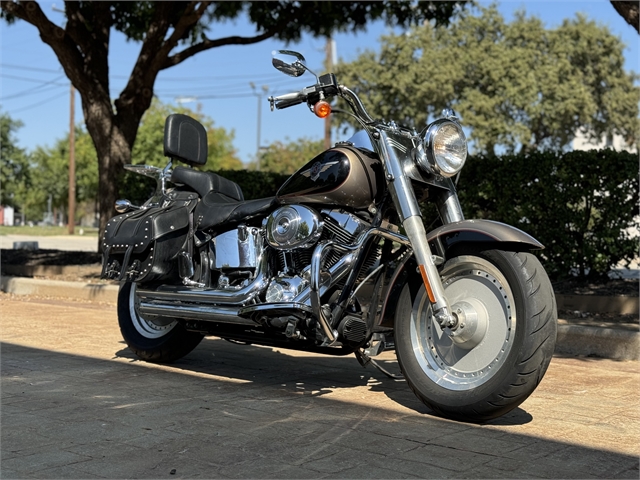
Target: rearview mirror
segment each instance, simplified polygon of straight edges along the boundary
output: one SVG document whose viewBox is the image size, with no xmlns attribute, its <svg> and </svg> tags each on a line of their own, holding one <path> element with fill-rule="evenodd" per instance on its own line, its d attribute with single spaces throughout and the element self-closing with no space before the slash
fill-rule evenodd
<svg viewBox="0 0 640 480">
<path fill-rule="evenodd" d="M 307 70 L 305 63 L 306 63 L 304 56 L 297 52 L 286 50 L 273 51 L 272 65 L 278 70 L 292 77 L 298 77 L 304 74 Z"/>
</svg>

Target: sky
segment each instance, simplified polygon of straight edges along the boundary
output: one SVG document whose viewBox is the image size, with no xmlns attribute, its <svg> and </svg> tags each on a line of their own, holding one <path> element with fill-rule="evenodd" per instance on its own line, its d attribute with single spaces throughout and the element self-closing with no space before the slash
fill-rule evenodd
<svg viewBox="0 0 640 480">
<path fill-rule="evenodd" d="M 313 83 L 313 76 L 291 78 L 275 70 L 271 64 L 271 51 L 284 48 L 298 51 L 306 57 L 309 68 L 321 74 L 326 40 L 304 35 L 300 42 L 287 45 L 281 42 L 269 40 L 251 46 L 226 46 L 199 53 L 179 65 L 160 72 L 155 87 L 155 95 L 164 103 L 176 104 L 180 102 L 194 110 L 199 109 L 218 125 L 234 133 L 234 145 L 241 160 L 248 162 L 255 158 L 260 130 L 260 145 L 265 146 L 275 141 L 293 141 L 303 137 L 316 140 L 323 138 L 324 122 L 309 112 L 303 105 L 273 112 L 269 111 L 267 96 L 297 91 Z M 52 50 L 40 40 L 36 28 L 21 20 L 10 26 L 0 21 L 0 109 L 24 125 L 14 134 L 19 146 L 31 152 L 38 146 L 53 146 L 56 141 L 68 135 L 70 115 L 69 83 Z M 514 12 L 523 9 L 529 14 L 541 18 L 548 28 L 557 27 L 565 18 L 574 18 L 579 12 L 607 27 L 625 43 L 625 69 L 640 73 L 640 36 L 619 15 L 607 0 L 549 1 L 498 1 L 498 9 L 508 22 L 512 20 Z M 111 96 L 115 99 L 124 87 L 138 53 L 140 44 L 126 41 L 122 35 L 112 30 L 109 59 Z M 389 32 L 389 27 L 379 22 L 370 25 L 366 32 L 355 34 L 338 34 L 335 38 L 338 61 L 351 61 L 366 49 L 379 50 L 379 36 Z M 240 20 L 213 27 L 210 37 L 214 38 L 230 35 L 252 35 L 253 31 L 248 22 Z M 55 9 L 62 7 L 62 2 L 40 2 L 44 12 L 53 22 L 62 26 L 65 21 L 64 15 Z M 84 124 L 79 95 L 76 94 L 75 122 Z M 337 135 L 334 130 L 333 142 L 344 139 L 349 135 Z M 137 164 L 145 159 L 133 159 Z M 485 6 L 490 2 L 479 1 Z M 257 96 L 266 91 L 268 95 Z"/>
</svg>

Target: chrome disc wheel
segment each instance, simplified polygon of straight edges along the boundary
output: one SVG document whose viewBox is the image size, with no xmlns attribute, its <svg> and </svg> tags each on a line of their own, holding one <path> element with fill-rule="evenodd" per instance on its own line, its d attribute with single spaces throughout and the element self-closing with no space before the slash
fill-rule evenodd
<svg viewBox="0 0 640 480">
<path fill-rule="evenodd" d="M 139 298 L 136 294 L 136 286 L 134 282 L 131 287 L 129 298 L 129 311 L 131 319 L 131 322 L 136 331 L 142 336 L 149 339 L 155 339 L 163 337 L 167 334 L 176 326 L 178 322 L 174 320 L 164 319 L 160 317 L 153 320 L 143 318 L 138 312 L 138 307 L 140 302 Z"/>
<path fill-rule="evenodd" d="M 431 381 L 445 389 L 459 391 L 470 390 L 484 384 L 496 374 L 504 363 L 512 347 L 512 340 L 515 335 L 516 317 L 514 298 L 508 283 L 498 268 L 486 259 L 474 256 L 459 256 L 448 262 L 442 272 L 443 285 L 454 314 L 458 319 L 457 325 L 452 328 L 441 328 L 433 314 L 424 286 L 419 291 L 412 305 L 410 328 L 410 342 L 418 363 L 423 372 Z"/>
</svg>

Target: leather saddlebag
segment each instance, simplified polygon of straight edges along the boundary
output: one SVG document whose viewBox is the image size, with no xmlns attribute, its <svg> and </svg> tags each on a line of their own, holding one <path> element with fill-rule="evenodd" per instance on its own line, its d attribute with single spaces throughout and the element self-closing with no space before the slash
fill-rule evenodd
<svg viewBox="0 0 640 480">
<path fill-rule="evenodd" d="M 185 248 L 189 232 L 189 218 L 193 207 L 187 202 L 178 202 L 165 207 L 154 207 L 118 215 L 109 220 L 102 239 L 103 261 L 102 278 L 125 280 L 140 282 L 167 280 L 178 276 L 177 256 L 179 252 Z"/>
</svg>

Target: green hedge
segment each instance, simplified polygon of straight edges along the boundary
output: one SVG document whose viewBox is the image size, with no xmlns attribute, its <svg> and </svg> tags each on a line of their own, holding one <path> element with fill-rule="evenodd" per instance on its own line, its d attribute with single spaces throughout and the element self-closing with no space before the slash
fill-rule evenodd
<svg viewBox="0 0 640 480">
<path fill-rule="evenodd" d="M 630 227 L 638 227 L 638 155 L 606 149 L 563 153 L 547 152 L 535 152 L 524 155 L 506 155 L 499 157 L 470 157 L 463 170 L 457 187 L 466 218 L 488 218 L 513 225 L 534 236 L 547 247 L 538 254 L 552 279 L 559 280 L 575 274 L 583 278 L 605 277 L 610 269 L 621 261 L 629 261 L 638 254 L 638 238 L 631 238 L 626 230 Z"/>
<path fill-rule="evenodd" d="M 291 175 L 263 171 L 233 170 L 227 171 L 220 171 L 216 172 L 224 177 L 237 183 L 241 187 L 246 200 L 273 197 L 279 188 Z"/>
</svg>

